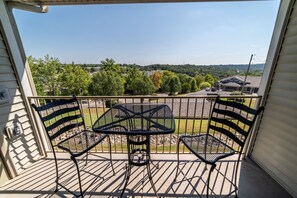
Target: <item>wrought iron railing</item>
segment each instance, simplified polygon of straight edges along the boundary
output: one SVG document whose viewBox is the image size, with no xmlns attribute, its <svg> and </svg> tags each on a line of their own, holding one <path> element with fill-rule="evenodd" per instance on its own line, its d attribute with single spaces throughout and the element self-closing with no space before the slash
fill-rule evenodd
<svg viewBox="0 0 297 198">
<path fill-rule="evenodd" d="M 175 117 L 176 129 L 173 134 L 152 136 L 151 141 L 151 153 L 176 153 L 176 146 L 179 136 L 188 134 L 189 135 L 205 133 L 207 129 L 209 116 L 216 96 L 204 96 L 81 96 L 77 97 L 81 106 L 86 125 L 90 129 L 92 128 L 92 124 L 105 112 L 108 110 L 109 106 L 115 103 L 165 103 L 171 108 Z M 221 98 L 228 100 L 234 100 L 243 103 L 252 108 L 256 108 L 262 98 L 259 96 L 221 96 Z M 126 152 L 126 137 L 118 135 L 112 135 L 111 138 L 113 152 L 120 153 Z M 37 96 L 35 97 L 28 97 L 29 103 L 42 104 L 55 100 L 63 98 L 69 98 L 71 97 L 59 96 Z M 93 149 L 94 152 L 107 152 L 108 145 L 104 142 Z M 40 133 L 44 133 L 43 127 L 38 127 Z M 35 123 L 38 123 L 38 118 L 34 114 L 34 119 Z M 75 145 L 75 149 L 80 150 L 80 145 Z M 179 151 L 187 152 L 184 148 Z"/>
</svg>

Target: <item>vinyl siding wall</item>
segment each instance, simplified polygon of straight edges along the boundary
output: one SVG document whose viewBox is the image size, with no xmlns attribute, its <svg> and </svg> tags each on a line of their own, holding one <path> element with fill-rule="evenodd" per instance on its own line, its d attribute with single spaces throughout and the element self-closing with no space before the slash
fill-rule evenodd
<svg viewBox="0 0 297 198">
<path fill-rule="evenodd" d="M 4 162 L 7 166 L 12 176 L 18 175 L 22 170 L 33 162 L 39 157 L 39 152 L 26 109 L 24 103 L 24 99 L 20 87 L 19 81 L 18 81 L 9 55 L 8 50 L 3 32 L 0 25 L 0 86 L 3 87 L 8 88 L 11 99 L 9 103 L 0 104 L 0 149 L 2 158 Z M 24 133 L 14 138 L 10 139 L 9 140 L 6 134 L 5 127 L 10 126 L 15 122 L 19 122 Z M 9 177 L 4 172 L 0 172 L 1 178 L 1 182 Z M 3 162 L 0 162 L 0 171 L 4 170 Z"/>
<path fill-rule="evenodd" d="M 277 60 L 276 67 L 266 104 L 265 110 L 252 154 L 252 158 L 284 187 L 295 197 L 297 197 L 297 5 L 295 1 L 292 13 L 290 17 L 281 49 Z"/>
</svg>

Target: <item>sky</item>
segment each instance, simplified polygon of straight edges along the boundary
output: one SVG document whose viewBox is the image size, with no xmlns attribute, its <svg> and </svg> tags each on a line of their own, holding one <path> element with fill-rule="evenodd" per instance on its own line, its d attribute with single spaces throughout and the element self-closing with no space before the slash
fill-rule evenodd
<svg viewBox="0 0 297 198">
<path fill-rule="evenodd" d="M 253 63 L 263 63 L 266 58 L 274 27 L 279 5 L 279 0 L 265 1 L 225 2 L 175 3 L 135 4 L 101 5 L 57 6 L 50 6 L 48 12 L 44 14 L 18 10 L 14 10 L 14 14 L 24 47 L 27 56 L 32 56 L 36 58 L 43 58 L 46 54 L 59 59 L 62 63 L 97 64 L 106 58 L 113 58 L 116 63 L 121 63 L 145 65 L 154 64 L 194 64 L 199 65 L 222 64 L 248 64 L 251 54 L 256 54 Z"/>
</svg>

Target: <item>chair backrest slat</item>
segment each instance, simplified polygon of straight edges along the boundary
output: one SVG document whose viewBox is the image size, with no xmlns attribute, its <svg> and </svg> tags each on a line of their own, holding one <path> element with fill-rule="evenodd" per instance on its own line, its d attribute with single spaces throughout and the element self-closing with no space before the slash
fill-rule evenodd
<svg viewBox="0 0 297 198">
<path fill-rule="evenodd" d="M 253 124 L 252 121 L 251 121 L 240 115 L 240 114 L 233 111 L 225 110 L 215 108 L 214 107 L 213 112 L 223 115 L 221 116 L 226 116 L 236 119 L 245 124 L 251 126 Z"/>
<path fill-rule="evenodd" d="M 209 125 L 209 128 L 221 133 L 224 134 L 230 138 L 238 144 L 238 145 L 243 146 L 243 142 L 238 138 L 237 138 L 235 134 L 231 133 L 230 132 L 229 130 L 219 127 L 213 125 Z"/>
<path fill-rule="evenodd" d="M 214 117 L 212 117 L 211 120 L 212 120 L 223 125 L 225 125 L 240 133 L 241 135 L 246 136 L 248 135 L 246 131 L 244 130 L 239 126 L 233 122 L 229 121 L 230 120 Z"/>
<path fill-rule="evenodd" d="M 81 126 L 85 130 L 85 125 L 83 117 L 81 113 L 80 107 L 76 97 L 69 99 L 59 99 L 41 106 L 37 106 L 34 104 L 31 106 L 37 111 L 49 138 L 51 141 L 62 135 L 67 138 L 69 132 L 74 129 L 79 132 Z M 56 141 L 61 140 L 60 138 Z"/>
<path fill-rule="evenodd" d="M 45 122 L 55 118 L 63 115 L 64 114 L 70 114 L 75 113 L 78 109 L 79 111 L 79 106 L 76 106 L 72 107 L 64 107 L 61 109 L 56 110 L 51 113 L 50 113 L 46 116 L 45 116 L 41 119 Z"/>
<path fill-rule="evenodd" d="M 66 132 L 70 130 L 78 127 L 83 125 L 83 123 L 74 123 L 76 124 L 71 124 L 67 125 L 64 127 L 58 130 L 57 132 L 50 136 L 50 140 L 52 140 L 56 138 Z"/>
<path fill-rule="evenodd" d="M 76 102 L 77 102 L 77 98 L 75 97 L 71 98 L 73 99 L 62 99 L 56 100 L 52 102 L 46 104 L 42 106 L 37 107 L 37 105 L 35 109 L 38 111 L 44 111 L 52 108 L 62 106 L 60 105 L 65 105 L 70 104 Z"/>
<path fill-rule="evenodd" d="M 250 114 L 254 114 L 255 115 L 257 111 L 257 110 L 251 108 L 243 104 L 236 102 L 230 101 L 226 101 L 219 99 L 215 101 L 217 102 L 215 103 L 219 104 L 224 105 L 235 108 L 240 109 L 243 111 L 244 111 Z"/>
<path fill-rule="evenodd" d="M 58 120 L 52 124 L 46 127 L 49 131 L 54 129 L 61 125 L 65 124 L 67 122 L 75 121 L 80 118 L 81 118 L 81 115 L 72 115 L 74 116 L 70 116 L 64 117 Z"/>
<path fill-rule="evenodd" d="M 211 133 L 224 142 L 230 146 L 234 147 L 233 143 L 237 143 L 241 152 L 244 145 L 248 135 L 254 124 L 257 115 L 265 108 L 261 107 L 258 109 L 254 109 L 242 104 L 235 101 L 229 101 L 223 100 L 217 97 L 212 110 L 211 116 L 209 121 L 207 133 Z"/>
</svg>

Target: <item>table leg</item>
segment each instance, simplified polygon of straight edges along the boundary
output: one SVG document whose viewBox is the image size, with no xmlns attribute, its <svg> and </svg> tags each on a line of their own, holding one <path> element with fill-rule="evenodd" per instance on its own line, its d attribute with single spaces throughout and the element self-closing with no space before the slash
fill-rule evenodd
<svg viewBox="0 0 297 198">
<path fill-rule="evenodd" d="M 147 170 L 148 177 L 152 187 L 156 196 L 159 197 L 153 181 L 151 173 L 150 164 L 151 162 L 158 170 L 158 165 L 156 165 L 152 162 L 150 154 L 150 136 L 146 134 L 146 138 L 143 142 L 138 136 L 135 140 L 130 139 L 130 136 L 127 136 L 127 140 L 128 160 L 128 164 L 127 169 L 124 180 L 124 184 L 120 197 L 123 197 L 125 191 L 129 181 L 131 174 L 131 170 L 133 165 L 138 166 L 146 166 Z M 146 157 L 145 158 L 141 158 L 134 162 L 133 160 L 135 156 L 132 156 L 136 154 L 137 153 L 141 155 Z M 143 148 L 144 147 L 140 148 L 138 147 L 142 145 L 145 145 L 145 149 Z M 119 188 L 120 189 L 121 185 Z"/>
</svg>

